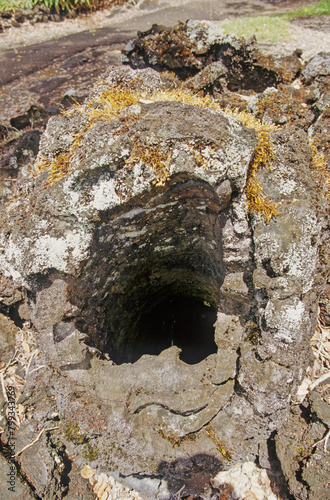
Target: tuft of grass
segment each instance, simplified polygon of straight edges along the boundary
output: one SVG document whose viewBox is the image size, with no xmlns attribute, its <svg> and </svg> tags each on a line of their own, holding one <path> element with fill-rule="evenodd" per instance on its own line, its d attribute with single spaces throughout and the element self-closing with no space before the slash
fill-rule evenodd
<svg viewBox="0 0 330 500">
<path fill-rule="evenodd" d="M 138 163 L 143 163 L 151 165 L 156 178 L 153 184 L 157 187 L 164 186 L 169 179 L 170 176 L 169 171 L 169 167 L 171 156 L 170 152 L 166 153 L 162 152 L 159 146 L 150 146 L 137 142 L 134 146 L 129 158 L 126 162 L 125 166 L 128 168 L 134 167 L 133 166 Z"/>
<path fill-rule="evenodd" d="M 2 0 L 0 3 L 0 11 L 14 12 L 20 9 L 26 9 L 30 8 L 30 9 L 34 6 L 35 2 L 32 0 Z"/>
<path fill-rule="evenodd" d="M 261 183 L 258 178 L 258 170 L 263 166 L 267 165 L 275 157 L 270 143 L 269 134 L 279 128 L 272 124 L 265 124 L 246 111 L 230 110 L 226 108 L 226 113 L 236 117 L 242 124 L 248 128 L 255 130 L 258 140 L 258 144 L 254 152 L 249 168 L 245 190 L 248 201 L 249 212 L 261 214 L 265 219 L 267 224 L 275 216 L 280 214 L 276 209 L 278 205 L 270 199 L 264 191 Z"/>
<path fill-rule="evenodd" d="M 258 39 L 262 39 L 273 42 L 277 42 L 289 36 L 289 29 L 290 25 L 289 20 L 279 17 L 272 17 L 264 15 L 266 16 L 247 17 L 235 19 L 226 23 L 221 26 L 225 33 L 234 33 L 239 36 L 246 38 L 255 35 Z"/>
<path fill-rule="evenodd" d="M 98 121 L 106 121 L 114 119 L 122 110 L 129 106 L 136 104 L 140 102 L 140 95 L 136 92 L 126 91 L 120 88 L 111 87 L 103 90 L 98 98 L 92 101 L 88 105 L 89 109 L 87 113 L 91 123 L 94 123 Z"/>
<path fill-rule="evenodd" d="M 50 183 L 55 183 L 65 177 L 66 177 L 69 172 L 69 168 L 70 154 L 69 152 L 62 152 L 56 156 L 55 160 L 50 164 L 49 169 L 49 178 L 48 178 Z"/>
<path fill-rule="evenodd" d="M 259 39 L 261 39 L 273 42 L 277 42 L 284 38 L 289 38 L 290 21 L 297 18 L 303 18 L 330 15 L 330 0 L 323 0 L 315 4 L 303 7 L 299 9 L 289 11 L 279 14 L 272 14 L 260 16 L 240 18 L 230 21 L 222 25 L 221 28 L 227 33 L 233 33 L 244 38 L 254 35 Z"/>
<path fill-rule="evenodd" d="M 276 17 L 282 18 L 290 20 L 295 19 L 301 17 L 305 18 L 312 17 L 322 16 L 326 15 L 330 15 L 330 0 L 323 0 L 311 5 L 310 5 L 294 10 L 279 14 Z"/>
</svg>

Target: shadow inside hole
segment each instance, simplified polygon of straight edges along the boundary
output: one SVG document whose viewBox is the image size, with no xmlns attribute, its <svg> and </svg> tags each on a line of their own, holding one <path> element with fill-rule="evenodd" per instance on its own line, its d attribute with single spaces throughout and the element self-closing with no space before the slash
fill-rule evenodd
<svg viewBox="0 0 330 500">
<path fill-rule="evenodd" d="M 144 354 L 158 355 L 164 350 L 174 345 L 181 349 L 180 359 L 188 364 L 197 364 L 211 354 L 217 352 L 217 347 L 214 341 L 214 324 L 216 320 L 217 310 L 208 303 L 194 298 L 179 296 L 170 296 L 163 300 L 152 308 L 149 312 L 143 315 L 140 320 L 137 335 L 138 342 L 135 349 L 133 349 L 130 361 L 135 362 Z"/>
</svg>

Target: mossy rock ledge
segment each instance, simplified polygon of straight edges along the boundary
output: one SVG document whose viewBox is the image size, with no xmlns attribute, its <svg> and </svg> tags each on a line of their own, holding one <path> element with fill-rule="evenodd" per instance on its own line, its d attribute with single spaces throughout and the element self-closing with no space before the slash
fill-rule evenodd
<svg viewBox="0 0 330 500">
<path fill-rule="evenodd" d="M 268 132 L 273 155 L 257 172 L 266 194 L 275 203 L 278 214 L 267 221 L 258 213 L 250 213 L 245 188 L 258 140 L 256 132 L 225 112 L 191 102 L 189 98 L 167 99 L 165 79 L 153 69 L 109 68 L 103 83 L 93 90 L 86 103 L 63 116 L 52 117 L 41 139 L 38 173 L 24 184 L 25 191 L 6 207 L 2 225 L 0 266 L 2 274 L 19 286 L 31 311 L 31 320 L 42 356 L 33 363 L 20 400 L 30 415 L 16 432 L 18 450 L 24 446 L 43 428 L 59 427 L 43 435 L 37 443 L 17 457 L 19 466 L 40 498 L 60 498 L 65 491 L 68 498 L 90 498 L 86 480 L 79 473 L 86 463 L 141 493 L 142 498 L 170 499 L 183 486 L 185 496 L 200 494 L 209 478 L 237 461 L 252 460 L 270 469 L 270 441 L 288 418 L 290 404 L 310 360 L 309 341 L 315 329 L 322 270 L 317 257 L 324 225 L 316 176 L 312 171 L 312 153 L 306 131 L 293 126 Z M 114 92 L 121 96 L 121 104 L 116 107 Z"/>
</svg>

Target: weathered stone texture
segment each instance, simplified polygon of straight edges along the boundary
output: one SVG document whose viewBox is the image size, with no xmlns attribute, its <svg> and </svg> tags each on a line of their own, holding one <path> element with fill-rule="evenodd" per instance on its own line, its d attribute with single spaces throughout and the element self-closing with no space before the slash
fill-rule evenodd
<svg viewBox="0 0 330 500">
<path fill-rule="evenodd" d="M 163 26 L 154 25 L 150 30 L 139 34 L 138 38 L 128 44 L 124 50 L 124 61 L 136 68 L 142 68 L 149 66 L 157 69 L 174 71 L 180 78 L 194 77 L 186 82 L 187 86 L 196 90 L 212 85 L 217 81 L 219 90 L 228 86 L 229 90 L 250 89 L 261 91 L 276 84 L 291 82 L 298 76 L 301 70 L 301 63 L 296 53 L 279 59 L 260 53 L 255 44 L 256 40 L 252 37 L 246 41 L 233 34 L 225 34 L 220 29 L 210 22 L 189 20 L 185 24 L 179 23 L 171 29 Z M 225 75 L 225 81 L 221 80 Z"/>
<path fill-rule="evenodd" d="M 7 207 L 0 239 L 2 247 L 0 266 L 2 273 L 24 289 L 41 356 L 45 369 L 30 373 L 21 399 L 31 416 L 16 433 L 22 448 L 37 429 L 58 423 L 59 428 L 44 435 L 35 449 L 21 455 L 19 462 L 40 497 L 56 498 L 69 488 L 68 498 L 74 498 L 71 483 L 84 490 L 78 474 L 86 462 L 142 492 L 145 498 L 169 500 L 185 483 L 184 495 L 197 494 L 192 471 L 205 473 L 208 479 L 232 460 L 270 462 L 269 442 L 280 428 L 284 429 L 277 442 L 278 456 L 284 464 L 287 420 L 301 418 L 289 414 L 290 404 L 310 359 L 309 341 L 315 329 L 318 296 L 323 281 L 318 255 L 324 232 L 324 202 L 312 163 L 313 157 L 306 130 L 272 112 L 271 121 L 285 125 L 269 134 L 274 156 L 257 174 L 266 194 L 277 204 L 278 215 L 266 223 L 262 217 L 250 212 L 245 187 L 258 142 L 257 134 L 228 113 L 182 100 L 166 101 L 156 96 L 175 87 L 176 79 L 149 69 L 109 68 L 104 82 L 76 112 L 51 119 L 41 140 L 41 153 L 47 169 L 26 184 L 27 196 L 21 197 Z M 189 51 L 173 55 L 174 42 L 169 44 L 169 56 L 152 52 L 155 39 L 177 31 L 153 29 L 137 41 L 133 52 L 135 64 L 167 65 L 173 69 L 188 68 L 196 75 L 185 83 L 196 89 L 217 75 L 236 88 L 244 80 L 235 65 L 244 57 L 267 75 L 265 87 L 294 79 L 301 66 L 294 55 L 279 64 L 268 58 L 257 64 L 253 44 L 234 37 L 223 38 L 212 25 L 189 22 L 184 29 Z M 123 106 L 106 119 L 91 124 L 87 112 L 100 109 L 99 96 L 119 88 L 122 96 L 139 92 L 139 101 Z M 53 185 L 47 174 L 63 152 L 70 155 L 67 173 Z M 226 42 L 229 47 L 220 64 L 200 73 L 212 48 Z M 292 491 L 305 488 L 293 476 L 301 465 L 287 466 L 284 471 Z M 251 104 L 251 111 L 258 115 L 265 94 Z M 327 424 L 325 420 L 310 431 L 319 436 Z M 75 142 L 78 132 L 82 137 L 78 147 Z M 32 462 L 32 453 L 38 456 L 37 464 Z M 234 55 L 232 67 L 225 64 Z"/>
</svg>

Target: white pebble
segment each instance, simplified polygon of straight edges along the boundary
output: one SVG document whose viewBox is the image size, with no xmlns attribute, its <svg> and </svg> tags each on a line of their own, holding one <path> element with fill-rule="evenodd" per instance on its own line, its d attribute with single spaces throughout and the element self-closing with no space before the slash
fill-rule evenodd
<svg viewBox="0 0 330 500">
<path fill-rule="evenodd" d="M 251 488 L 251 492 L 253 492 L 256 496 L 258 500 L 264 500 L 265 496 L 265 491 L 261 487 L 257 485 L 253 485 Z"/>
</svg>

